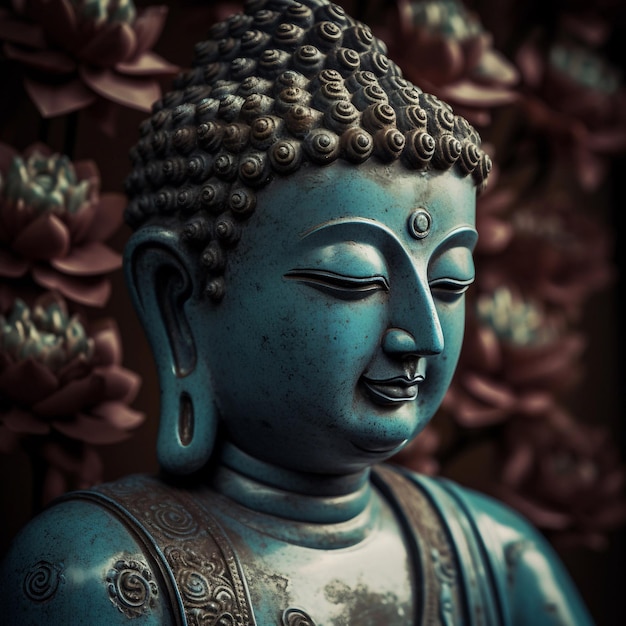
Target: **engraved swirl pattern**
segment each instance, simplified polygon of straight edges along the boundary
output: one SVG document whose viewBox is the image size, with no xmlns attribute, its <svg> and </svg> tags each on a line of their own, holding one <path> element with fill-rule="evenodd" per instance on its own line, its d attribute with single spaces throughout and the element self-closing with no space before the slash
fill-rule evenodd
<svg viewBox="0 0 626 626">
<path fill-rule="evenodd" d="M 171 548 L 167 552 L 168 560 L 172 563 L 177 585 L 185 604 L 188 608 L 187 613 L 192 614 L 198 619 L 198 623 L 222 625 L 243 623 L 238 608 L 237 596 L 234 589 L 232 581 L 228 576 L 226 563 L 219 553 L 213 552 L 208 560 L 190 549 Z"/>
<path fill-rule="evenodd" d="M 152 522 L 159 527 L 162 532 L 169 536 L 180 537 L 192 536 L 197 530 L 197 523 L 185 508 L 175 503 L 169 502 L 164 502 L 151 505 L 150 510 L 152 517 Z"/>
<path fill-rule="evenodd" d="M 42 559 L 31 568 L 24 579 L 23 590 L 26 596 L 33 602 L 44 602 L 53 597 L 64 578 L 62 574 L 62 570 L 60 565 L 56 565 Z"/>
</svg>

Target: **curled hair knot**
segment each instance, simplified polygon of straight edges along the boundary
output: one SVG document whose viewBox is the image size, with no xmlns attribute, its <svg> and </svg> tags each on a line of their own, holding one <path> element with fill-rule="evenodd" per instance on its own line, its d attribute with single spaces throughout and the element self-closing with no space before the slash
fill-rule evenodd
<svg viewBox="0 0 626 626">
<path fill-rule="evenodd" d="M 194 245 L 205 245 L 209 240 L 211 236 L 211 226 L 208 220 L 204 217 L 195 217 L 186 222 L 182 230 L 181 237 L 184 242 Z M 203 262 L 202 256 L 200 261 Z"/>
<path fill-rule="evenodd" d="M 239 218 L 247 218 L 252 214 L 256 206 L 256 196 L 253 191 L 244 187 L 233 189 L 229 199 L 229 206 L 234 215 Z"/>
<path fill-rule="evenodd" d="M 217 273 L 224 268 L 226 258 L 222 247 L 218 241 L 214 240 L 209 242 L 200 255 L 200 260 L 203 266 L 213 273 Z"/>
<path fill-rule="evenodd" d="M 411 166 L 422 170 L 432 159 L 436 149 L 436 143 L 433 137 L 428 132 L 416 129 L 409 132 L 406 137 L 406 144 L 407 148 L 404 153 L 404 155 Z"/>
<path fill-rule="evenodd" d="M 398 159 L 403 152 L 406 142 L 404 134 L 394 127 L 380 128 L 374 135 L 375 154 L 384 162 L 389 162 Z"/>
<path fill-rule="evenodd" d="M 244 155 L 240 161 L 239 172 L 239 176 L 244 183 L 252 187 L 256 187 L 264 185 L 267 181 L 269 173 L 269 160 L 266 152 L 250 152 Z M 231 202 L 233 197 L 231 194 Z"/>
<path fill-rule="evenodd" d="M 224 147 L 231 152 L 238 153 L 247 145 L 250 132 L 250 129 L 248 125 L 239 123 L 232 123 L 225 126 L 222 143 Z"/>
<path fill-rule="evenodd" d="M 396 124 L 396 114 L 394 109 L 387 103 L 380 102 L 369 105 L 362 115 L 362 121 L 365 128 L 371 132 L 375 132 L 380 129 Z"/>
<path fill-rule="evenodd" d="M 306 153 L 313 162 L 319 164 L 327 164 L 337 159 L 340 151 L 340 144 L 339 137 L 333 132 L 324 128 L 316 128 L 309 132 L 304 141 L 304 148 Z"/>
<path fill-rule="evenodd" d="M 294 140 L 283 139 L 275 143 L 270 150 L 269 155 L 271 166 L 278 173 L 284 175 L 294 172 L 299 168 L 302 160 L 302 149 L 300 143 Z"/>
<path fill-rule="evenodd" d="M 217 218 L 215 225 L 215 234 L 218 239 L 219 240 L 226 245 L 233 245 L 239 240 L 241 233 L 241 226 L 233 218 L 229 213 L 224 213 Z"/>
<path fill-rule="evenodd" d="M 200 124 L 197 128 L 198 142 L 203 149 L 210 153 L 215 153 L 221 148 L 224 132 L 224 125 L 213 121 Z"/>
<path fill-rule="evenodd" d="M 445 134 L 439 137 L 439 148 L 432 157 L 442 166 L 445 167 L 451 167 L 458 160 L 461 155 L 462 147 L 460 142 L 457 138 L 450 134 Z"/>
<path fill-rule="evenodd" d="M 368 159 L 371 155 L 374 149 L 374 141 L 372 136 L 366 131 L 358 127 L 352 127 L 342 134 L 341 139 L 341 146 L 346 159 L 355 163 L 361 163 Z"/>
<path fill-rule="evenodd" d="M 295 24 L 287 22 L 284 22 L 279 24 L 273 36 L 273 40 L 277 47 L 286 51 L 293 51 L 297 46 L 301 44 L 305 37 L 305 31 L 299 26 Z"/>
<path fill-rule="evenodd" d="M 347 128 L 358 123 L 360 118 L 360 114 L 354 105 L 350 102 L 346 100 L 339 100 L 333 102 L 327 109 L 324 115 L 324 120 L 328 127 L 336 132 L 341 133 Z"/>
<path fill-rule="evenodd" d="M 256 148 L 260 150 L 266 149 L 276 141 L 281 131 L 284 122 L 281 118 L 271 115 L 267 115 L 257 118 L 253 123 L 250 130 L 250 143 Z"/>
<path fill-rule="evenodd" d="M 296 137 L 304 137 L 312 128 L 318 124 L 322 117 L 321 112 L 308 106 L 295 105 L 286 112 L 285 119 L 285 123 L 289 131 Z"/>
<path fill-rule="evenodd" d="M 222 211 L 226 196 L 226 187 L 218 179 L 214 179 L 214 182 L 207 183 L 201 188 L 200 195 L 200 203 L 201 207 L 213 213 L 218 213 Z"/>
</svg>

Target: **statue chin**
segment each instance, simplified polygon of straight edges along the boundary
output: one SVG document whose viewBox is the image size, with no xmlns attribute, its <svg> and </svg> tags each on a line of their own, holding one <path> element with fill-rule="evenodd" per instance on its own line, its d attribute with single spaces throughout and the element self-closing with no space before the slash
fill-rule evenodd
<svg viewBox="0 0 626 626">
<path fill-rule="evenodd" d="M 543 539 L 527 522 L 496 502 L 443 479 L 427 478 L 384 463 L 422 430 L 437 411 L 452 379 L 463 340 L 466 291 L 474 280 L 475 202 L 491 166 L 475 130 L 446 104 L 407 82 L 369 29 L 326 0 L 257 0 L 246 3 L 246 12 L 212 27 L 210 40 L 197 45 L 193 68 L 177 78 L 174 90 L 156 103 L 132 154 L 127 221 L 135 230 L 125 249 L 125 269 L 132 298 L 153 350 L 160 384 L 159 476 L 134 476 L 62 497 L 35 519 L 16 538 L 0 569 L 0 604 L 7 624 L 175 624 L 315 626 L 405 626 L 409 624 L 591 624 L 589 617 L 565 571 Z"/>
</svg>

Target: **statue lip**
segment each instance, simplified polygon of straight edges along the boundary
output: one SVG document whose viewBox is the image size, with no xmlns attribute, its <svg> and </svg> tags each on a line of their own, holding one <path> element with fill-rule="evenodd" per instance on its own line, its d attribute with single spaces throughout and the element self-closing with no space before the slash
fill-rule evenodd
<svg viewBox="0 0 626 626">
<path fill-rule="evenodd" d="M 390 445 L 386 445 L 381 447 L 376 447 L 372 446 L 365 447 L 352 442 L 353 446 L 362 452 L 365 452 L 371 454 L 387 454 L 392 453 L 396 450 L 408 441 L 405 438 L 404 440 Z"/>
<path fill-rule="evenodd" d="M 418 374 L 411 377 L 405 376 L 398 376 L 386 379 L 377 380 L 362 376 L 361 379 L 372 400 L 377 403 L 385 406 L 389 406 L 410 401 L 414 401 L 418 395 L 418 385 L 425 381 L 425 376 Z"/>
</svg>

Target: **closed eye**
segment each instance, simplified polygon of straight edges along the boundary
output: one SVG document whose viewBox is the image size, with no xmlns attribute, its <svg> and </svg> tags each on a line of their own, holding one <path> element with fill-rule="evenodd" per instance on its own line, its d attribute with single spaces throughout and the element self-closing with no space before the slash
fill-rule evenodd
<svg viewBox="0 0 626 626">
<path fill-rule="evenodd" d="M 442 300 L 451 302 L 458 298 L 466 292 L 474 281 L 474 278 L 462 280 L 447 278 L 444 278 L 430 281 L 430 288 L 434 296 Z"/>
<path fill-rule="evenodd" d="M 380 291 L 389 291 L 389 285 L 385 277 L 381 276 L 357 277 L 339 274 L 325 270 L 309 269 L 288 270 L 284 278 L 295 280 L 336 297 L 347 300 L 361 299 Z"/>
</svg>

